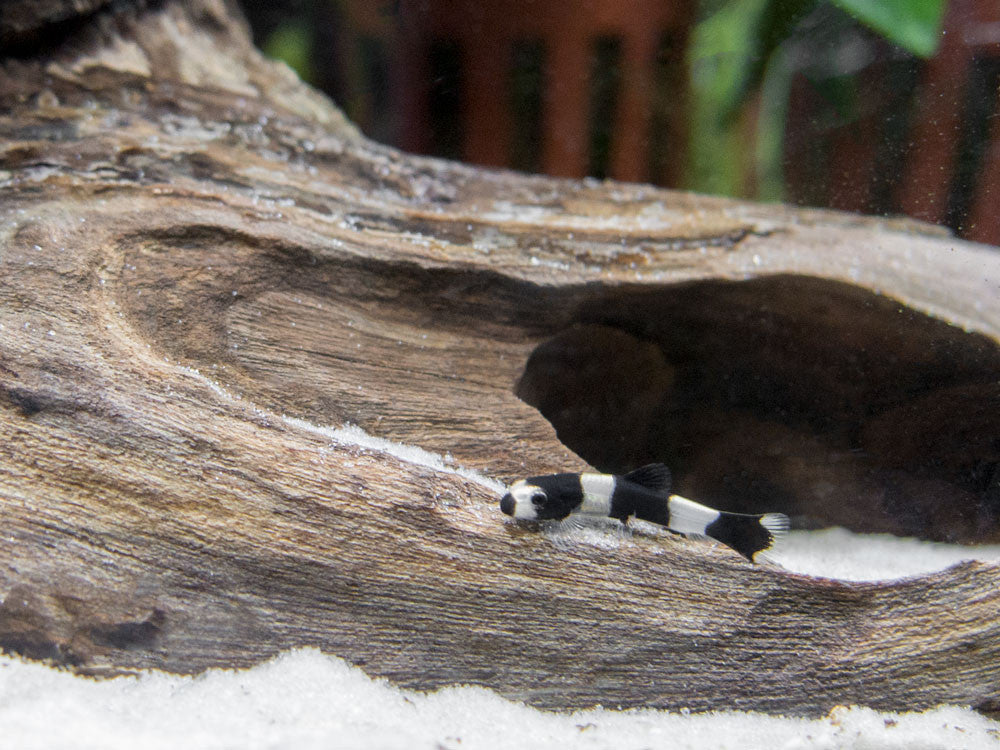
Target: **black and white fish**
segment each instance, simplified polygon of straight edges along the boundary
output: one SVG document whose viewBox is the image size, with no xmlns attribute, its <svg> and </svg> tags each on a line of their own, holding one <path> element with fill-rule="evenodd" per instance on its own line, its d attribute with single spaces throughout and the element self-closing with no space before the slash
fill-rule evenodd
<svg viewBox="0 0 1000 750">
<path fill-rule="evenodd" d="M 624 523 L 631 517 L 658 524 L 680 534 L 706 536 L 727 545 L 754 563 L 758 555 L 764 558 L 788 529 L 789 518 L 781 513 L 751 515 L 719 511 L 671 493 L 671 473 L 664 464 L 649 464 L 622 476 L 596 473 L 564 473 L 531 477 L 513 483 L 500 501 L 500 511 L 517 519 L 530 520 L 561 520 L 571 515 L 617 518 Z"/>
</svg>

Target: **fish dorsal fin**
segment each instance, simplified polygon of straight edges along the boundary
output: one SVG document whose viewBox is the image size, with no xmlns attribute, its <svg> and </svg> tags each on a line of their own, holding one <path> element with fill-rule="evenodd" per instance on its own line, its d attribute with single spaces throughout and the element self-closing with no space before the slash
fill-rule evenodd
<svg viewBox="0 0 1000 750">
<path fill-rule="evenodd" d="M 641 486 L 652 491 L 666 494 L 670 491 L 672 480 L 670 469 L 664 463 L 651 463 L 638 468 L 624 475 L 623 479 Z"/>
</svg>

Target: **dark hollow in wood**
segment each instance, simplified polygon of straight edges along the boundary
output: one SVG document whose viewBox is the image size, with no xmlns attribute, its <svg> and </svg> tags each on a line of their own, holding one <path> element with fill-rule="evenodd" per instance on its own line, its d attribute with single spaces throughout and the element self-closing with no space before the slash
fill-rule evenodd
<svg viewBox="0 0 1000 750">
<path fill-rule="evenodd" d="M 545 415 L 566 445 L 599 469 L 620 473 L 660 460 L 672 466 L 678 491 L 724 509 L 755 513 L 780 510 L 809 525 L 841 525 L 862 532 L 885 532 L 951 542 L 980 542 L 1000 539 L 1000 496 L 995 483 L 1000 461 L 1000 348 L 989 337 L 965 331 L 908 308 L 897 300 L 842 283 L 796 275 L 741 281 L 706 281 L 661 288 L 633 287 L 601 292 L 576 302 L 572 326 L 535 348 L 517 385 L 518 395 Z"/>
</svg>

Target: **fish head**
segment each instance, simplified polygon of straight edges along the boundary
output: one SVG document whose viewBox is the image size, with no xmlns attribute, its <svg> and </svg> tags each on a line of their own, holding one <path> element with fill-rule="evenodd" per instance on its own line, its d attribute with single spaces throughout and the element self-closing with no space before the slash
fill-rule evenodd
<svg viewBox="0 0 1000 750">
<path fill-rule="evenodd" d="M 506 494 L 501 498 L 500 507 L 502 512 L 519 520 L 560 520 L 570 514 L 582 501 L 582 492 L 578 474 L 556 474 L 519 480 L 508 487 Z"/>
<path fill-rule="evenodd" d="M 517 519 L 526 520 L 536 520 L 540 518 L 539 511 L 544 508 L 547 501 L 547 496 L 544 489 L 525 480 L 520 480 L 509 486 L 506 494 L 501 498 L 500 507 L 502 512 Z"/>
</svg>

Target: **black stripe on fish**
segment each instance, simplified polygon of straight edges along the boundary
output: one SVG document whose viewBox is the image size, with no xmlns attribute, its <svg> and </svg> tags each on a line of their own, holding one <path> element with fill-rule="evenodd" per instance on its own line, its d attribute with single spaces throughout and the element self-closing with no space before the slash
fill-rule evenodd
<svg viewBox="0 0 1000 750">
<path fill-rule="evenodd" d="M 664 464 L 650 464 L 622 476 L 593 473 L 566 473 L 531 477 L 512 484 L 501 500 L 500 507 L 505 514 L 524 520 L 561 520 L 572 514 L 616 518 L 625 523 L 631 517 L 658 524 L 678 533 L 712 538 L 730 547 L 752 561 L 772 550 L 788 528 L 788 518 L 779 513 L 757 515 L 741 514 L 718 511 L 669 492 L 671 481 L 669 469 Z"/>
</svg>

